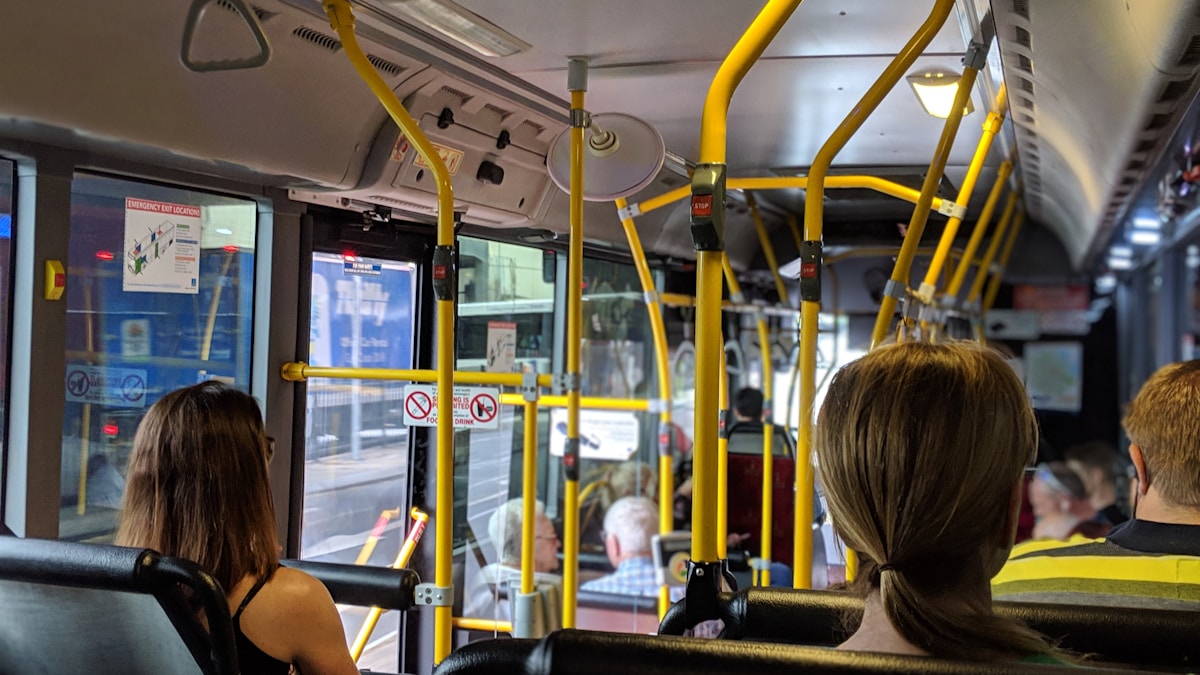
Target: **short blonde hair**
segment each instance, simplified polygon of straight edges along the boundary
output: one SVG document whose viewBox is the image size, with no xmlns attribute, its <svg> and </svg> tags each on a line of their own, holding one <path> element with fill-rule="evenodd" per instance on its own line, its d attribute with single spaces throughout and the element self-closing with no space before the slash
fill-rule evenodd
<svg viewBox="0 0 1200 675">
<path fill-rule="evenodd" d="M 1178 506 L 1200 508 L 1200 359 L 1166 365 L 1155 372 L 1145 383 L 1130 405 L 1123 420 L 1123 426 L 1130 441 L 1141 449 L 1149 479 L 1165 500 Z"/>
<path fill-rule="evenodd" d="M 973 659 L 1047 652 L 1051 649 L 1034 632 L 992 615 L 987 583 L 993 558 L 1001 558 L 1005 548 L 1004 527 L 1012 512 L 1012 496 L 1027 463 L 1035 456 L 1038 435 L 1036 422 L 1021 380 L 995 351 L 971 342 L 932 344 L 914 342 L 882 346 L 844 368 L 833 378 L 819 416 L 814 446 L 834 526 L 850 548 L 863 557 L 857 589 L 864 594 L 877 587 L 888 619 L 908 641 L 936 656 Z M 971 610 L 971 614 L 949 613 L 932 600 L 956 593 Z"/>
</svg>

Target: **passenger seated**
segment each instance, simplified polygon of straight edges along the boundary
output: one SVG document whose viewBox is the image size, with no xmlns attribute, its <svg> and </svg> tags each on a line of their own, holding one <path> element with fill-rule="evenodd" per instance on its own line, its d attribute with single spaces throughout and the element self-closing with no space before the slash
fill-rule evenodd
<svg viewBox="0 0 1200 675">
<path fill-rule="evenodd" d="M 131 452 L 122 516 L 114 543 L 124 546 L 143 547 L 196 562 L 211 573 L 226 592 L 233 619 L 241 673 L 286 674 L 294 667 L 306 674 L 354 675 L 358 673 L 347 647 L 340 617 L 326 588 L 312 576 L 279 565 L 275 515 L 267 471 L 274 445 L 264 434 L 261 413 L 253 397 L 226 385 L 209 381 L 168 393 L 152 406 L 138 427 Z"/>
<path fill-rule="evenodd" d="M 1128 516 L 1116 504 L 1117 500 L 1116 469 L 1117 457 L 1115 448 L 1109 444 L 1101 441 L 1094 441 L 1069 447 L 1064 454 L 1067 465 L 1080 476 L 1087 492 L 1089 502 L 1099 518 L 1113 525 L 1118 525 L 1128 520 Z"/>
<path fill-rule="evenodd" d="M 1029 542 L 1014 549 L 1006 566 L 992 581 L 994 596 L 1008 600 L 1114 606 L 1150 607 L 1194 610 L 1200 608 L 1200 366 L 1200 359 L 1164 366 L 1150 377 L 1130 405 L 1122 424 L 1130 441 L 1129 455 L 1136 474 L 1132 495 L 1133 519 L 1113 529 L 1103 541 Z"/>
<path fill-rule="evenodd" d="M 905 343 L 881 347 L 843 368 L 832 380 L 819 415 L 815 442 L 820 474 L 835 529 L 861 562 L 852 588 L 866 597 L 861 625 L 839 648 L 975 660 L 1058 660 L 1055 650 L 1033 631 L 992 614 L 988 581 L 1001 567 L 1013 543 L 1024 468 L 1034 457 L 1038 428 L 1022 383 L 996 352 L 973 343 Z"/>
<path fill-rule="evenodd" d="M 1036 519 L 1032 534 L 1034 539 L 1051 539 L 1068 540 L 1075 536 L 1091 539 L 1101 537 L 1111 529 L 1111 523 L 1097 519 L 1098 515 L 1088 500 L 1085 486 L 1081 478 L 1065 462 L 1056 462 L 1038 465 L 1029 484 L 1029 499 Z"/>
<path fill-rule="evenodd" d="M 488 523 L 488 533 L 500 559 L 483 567 L 475 580 L 471 581 L 464 603 L 464 616 L 509 621 L 511 617 L 509 598 L 520 590 L 521 570 L 523 504 L 521 499 L 512 499 L 500 506 L 490 517 Z M 549 629 L 560 627 L 561 577 L 553 573 L 559 566 L 557 554 L 561 543 L 552 522 L 544 513 L 544 506 L 540 501 L 535 504 L 534 581 L 536 589 L 543 594 L 544 625 Z"/>
<path fill-rule="evenodd" d="M 658 508 L 654 502 L 644 497 L 625 497 L 613 503 L 604 517 L 605 548 L 608 559 L 615 569 L 613 573 L 582 584 L 579 590 L 614 594 L 657 597 L 660 586 L 657 581 L 652 548 L 653 537 L 658 533 Z"/>
</svg>

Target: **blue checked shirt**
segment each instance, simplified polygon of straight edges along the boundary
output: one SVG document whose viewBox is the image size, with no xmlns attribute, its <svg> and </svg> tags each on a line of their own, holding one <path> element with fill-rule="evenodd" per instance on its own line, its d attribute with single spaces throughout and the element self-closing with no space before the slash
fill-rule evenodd
<svg viewBox="0 0 1200 675">
<path fill-rule="evenodd" d="M 650 557 L 637 557 L 622 561 L 614 573 L 593 580 L 581 585 L 579 590 L 612 594 L 657 597 L 659 587 L 656 576 L 656 569 Z M 674 596 L 674 591 L 683 589 L 672 589 Z"/>
</svg>

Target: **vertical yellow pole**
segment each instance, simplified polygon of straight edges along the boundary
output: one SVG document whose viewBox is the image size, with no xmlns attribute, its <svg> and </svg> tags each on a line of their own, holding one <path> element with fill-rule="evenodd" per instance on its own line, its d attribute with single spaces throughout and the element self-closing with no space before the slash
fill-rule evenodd
<svg viewBox="0 0 1200 675">
<path fill-rule="evenodd" d="M 568 258 L 567 329 L 567 361 L 566 365 L 568 414 L 566 447 L 562 456 L 565 476 L 564 501 L 563 628 L 575 628 L 576 611 L 579 535 L 579 422 L 581 374 L 582 308 L 584 134 L 585 119 L 584 100 L 587 83 L 587 62 L 581 59 L 570 59 L 568 73 L 568 87 L 571 97 L 570 229 Z"/>
<path fill-rule="evenodd" d="M 354 15 L 347 0 L 323 0 L 323 7 L 340 39 L 347 57 L 431 170 L 438 195 L 437 231 L 432 268 L 433 285 L 437 303 L 437 398 L 436 461 L 437 473 L 435 523 L 436 548 L 434 584 L 452 595 L 453 505 L 454 430 L 453 424 L 454 307 L 457 282 L 454 255 L 453 187 L 445 163 L 389 86 L 377 73 L 358 44 L 354 31 Z M 439 663 L 450 653 L 451 605 L 436 605 L 434 613 L 434 662 Z"/>
<path fill-rule="evenodd" d="M 805 202 L 804 239 L 800 255 L 804 262 L 801 272 L 801 388 L 799 440 L 796 479 L 796 506 L 794 552 L 795 570 L 793 583 L 796 588 L 811 588 L 813 467 L 811 461 L 813 433 L 813 412 L 816 390 L 816 344 L 820 306 L 821 250 L 823 230 L 823 202 L 826 176 L 833 159 L 940 30 L 954 6 L 954 0 L 936 0 L 933 10 L 918 30 L 821 148 L 810 167 Z"/>
<path fill-rule="evenodd" d="M 727 559 L 728 529 L 728 414 L 730 403 L 728 380 L 728 372 L 725 352 L 722 347 L 721 354 L 718 393 L 720 425 L 718 438 L 717 482 L 716 543 L 718 560 Z"/>
<path fill-rule="evenodd" d="M 1002 126 L 1006 111 L 1004 88 L 1002 85 L 998 100 L 998 110 L 990 113 L 983 125 L 983 132 L 955 201 L 964 213 L 952 216 L 946 224 L 923 282 L 918 291 L 918 296 L 926 303 L 932 302 L 937 285 L 937 281 L 949 254 L 978 179 L 994 138 L 999 132 Z"/>
<path fill-rule="evenodd" d="M 723 342 L 721 333 L 722 295 L 721 275 L 724 252 L 724 210 L 727 113 L 734 89 L 799 4 L 801 0 L 769 0 L 720 66 L 707 95 L 703 112 L 698 167 L 693 177 L 691 210 L 693 242 L 697 252 L 696 382 L 693 481 L 693 526 L 692 559 L 696 564 L 715 563 L 718 559 L 715 533 L 717 480 L 715 463 L 717 452 L 718 392 Z"/>
<path fill-rule="evenodd" d="M 1009 195 L 1003 213 L 986 251 L 979 264 L 977 272 L 964 303 L 969 305 L 979 298 L 993 261 L 1001 245 L 1014 214 L 1019 195 L 1019 189 L 1014 189 Z"/>
<path fill-rule="evenodd" d="M 981 307 L 981 315 L 990 310 L 998 292 L 1001 281 L 1014 245 L 1025 219 L 1025 213 L 1023 209 L 1018 211 L 1007 237 L 998 262 L 998 269 L 993 273 L 988 285 Z"/>
<path fill-rule="evenodd" d="M 78 482 L 78 491 L 76 513 L 83 516 L 86 512 L 86 504 L 88 469 L 88 463 L 90 456 L 91 411 L 91 403 L 84 403 L 82 411 L 80 437 L 80 474 Z M 89 362 L 94 363 L 91 359 L 95 350 L 92 305 L 91 280 L 84 277 L 83 281 L 85 332 L 85 349 L 88 355 Z"/>
<path fill-rule="evenodd" d="M 931 163 L 924 179 L 921 196 L 915 207 L 890 279 L 884 293 L 872 336 L 871 349 L 875 348 L 887 338 L 898 301 L 907 291 L 912 262 L 928 219 L 931 205 L 950 153 L 966 105 L 978 73 L 976 68 L 968 66 L 964 69 L 950 113 L 946 121 Z"/>
<path fill-rule="evenodd" d="M 748 190 L 745 194 L 754 221 L 757 235 L 769 268 L 772 274 L 780 304 L 787 305 L 788 301 L 787 291 L 782 277 L 779 273 L 779 268 L 774 250 L 754 197 Z"/>
<path fill-rule="evenodd" d="M 664 533 L 674 530 L 673 495 L 675 491 L 673 457 L 672 452 L 674 431 L 672 424 L 672 396 L 668 354 L 668 346 L 659 297 L 627 200 L 623 197 L 616 200 L 616 206 L 628 241 L 645 299 L 655 350 L 655 360 L 660 404 L 659 419 L 659 532 Z M 659 617 L 664 616 L 670 604 L 669 589 L 665 584 L 659 591 Z"/>
<path fill-rule="evenodd" d="M 997 205 L 1013 168 L 1012 160 L 1005 160 L 1001 164 L 995 181 L 962 255 L 962 261 L 956 268 L 953 276 L 946 289 L 945 294 L 947 298 L 952 300 L 956 298 L 964 283 L 967 274 L 972 266 L 977 251 L 989 226 Z"/>
<path fill-rule="evenodd" d="M 522 537 L 520 593 L 527 595 L 534 592 L 534 562 L 536 522 L 536 498 L 537 476 L 536 471 L 538 440 L 538 405 L 536 401 L 527 400 L 524 405 L 524 432 L 522 474 Z"/>
</svg>

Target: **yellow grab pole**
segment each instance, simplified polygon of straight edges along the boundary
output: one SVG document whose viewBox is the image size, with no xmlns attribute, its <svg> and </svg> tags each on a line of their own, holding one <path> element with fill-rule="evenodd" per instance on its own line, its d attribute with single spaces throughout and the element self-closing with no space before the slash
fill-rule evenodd
<svg viewBox="0 0 1200 675">
<path fill-rule="evenodd" d="M 980 296 L 984 283 L 988 277 L 990 269 L 1011 222 L 1018 202 L 1019 188 L 1010 192 L 1003 213 L 986 251 L 979 263 L 978 270 L 966 297 L 965 304 L 970 305 Z"/>
<path fill-rule="evenodd" d="M 401 569 L 407 565 L 416 546 L 419 543 L 430 516 L 415 507 L 410 512 L 413 524 L 397 556 L 392 565 L 392 569 Z M 352 657 L 357 663 L 383 611 L 380 607 L 372 607 L 351 648 Z"/>
<path fill-rule="evenodd" d="M 735 88 L 799 4 L 801 0 L 769 0 L 722 63 L 708 91 L 702 117 L 699 159 L 691 185 L 691 216 L 693 243 L 697 252 L 696 384 L 693 465 L 693 537 L 692 544 L 693 578 L 703 575 L 706 568 L 715 574 L 718 550 L 715 537 L 717 478 L 715 463 L 718 452 L 719 371 L 723 346 L 721 326 L 722 298 L 722 260 L 724 256 L 724 205 L 726 170 L 726 129 L 728 108 Z"/>
<path fill-rule="evenodd" d="M 978 73 L 978 69 L 968 64 L 960 78 L 956 95 L 923 183 L 921 200 L 917 203 L 905 234 L 901 248 L 883 296 L 873 332 L 871 348 L 879 346 L 887 337 L 898 302 L 906 296 L 913 259 L 928 219 L 932 197 L 942 176 L 959 127 L 963 113 Z"/>
<path fill-rule="evenodd" d="M 438 374 L 436 370 L 332 367 L 312 366 L 302 362 L 291 362 L 283 364 L 280 374 L 285 381 L 301 382 L 311 378 L 379 380 L 386 381 L 436 382 Z M 525 384 L 524 373 L 494 373 L 463 371 L 452 371 L 453 380 L 461 384 L 521 387 Z M 547 388 L 553 382 L 550 374 L 539 374 L 537 378 L 537 385 Z"/>
<path fill-rule="evenodd" d="M 773 504 L 772 496 L 773 488 L 773 425 L 770 417 L 770 413 L 773 390 L 773 379 L 768 330 L 766 322 L 760 313 L 756 318 L 756 326 L 760 344 L 760 364 L 762 380 L 763 408 L 760 414 L 763 424 L 762 486 L 760 535 L 761 539 L 759 558 L 769 564 L 772 554 Z M 730 296 L 736 304 L 744 302 L 742 290 L 726 255 L 722 259 L 724 273 L 730 289 Z M 759 581 L 760 585 L 766 586 L 770 585 L 769 568 L 755 571 L 753 577 Z M 718 509 L 726 508 L 724 503 L 718 503 Z"/>
<path fill-rule="evenodd" d="M 401 512 L 401 508 L 383 510 L 375 523 L 353 565 L 365 565 L 376 547 L 379 540 L 382 536 L 387 525 L 391 518 L 398 516 Z"/>
<path fill-rule="evenodd" d="M 520 591 L 522 595 L 528 595 L 534 592 L 534 564 L 536 517 L 537 458 L 538 438 L 538 405 L 535 392 L 524 406 L 524 439 L 522 473 L 522 504 L 523 508 Z M 532 635 L 520 635 L 516 637 L 541 637 Z"/>
<path fill-rule="evenodd" d="M 91 403 L 84 403 L 82 407 L 80 438 L 80 470 L 76 510 L 77 515 L 84 515 L 86 511 L 88 468 L 90 455 L 91 413 Z M 95 350 L 94 340 L 95 330 L 93 320 L 94 316 L 92 310 L 92 286 L 91 279 L 84 277 L 83 282 L 85 330 L 85 348 L 87 353 L 92 354 Z"/>
<path fill-rule="evenodd" d="M 800 280 L 802 304 L 801 351 L 802 364 L 800 413 L 801 417 L 796 477 L 796 504 L 794 554 L 795 569 L 793 585 L 799 589 L 811 587 L 812 547 L 812 517 L 813 473 L 811 460 L 813 429 L 813 409 L 816 391 L 816 344 L 820 305 L 821 252 L 823 229 L 823 202 L 827 173 L 833 159 L 932 40 L 941 28 L 954 6 L 954 0 L 937 0 L 926 20 L 821 148 L 810 167 L 805 202 L 804 239 L 801 254 L 803 261 Z"/>
<path fill-rule="evenodd" d="M 1025 213 L 1023 209 L 1018 211 L 1008 234 L 998 261 L 998 269 L 992 274 L 980 309 L 981 315 L 990 310 L 998 292 L 1000 283 L 1018 235 L 1024 223 Z"/>
<path fill-rule="evenodd" d="M 502 621 L 464 617 L 454 617 L 452 620 L 453 627 L 462 630 L 470 630 L 490 632 L 497 632 L 512 633 L 513 629 L 511 621 Z"/>
<path fill-rule="evenodd" d="M 728 442 L 730 398 L 728 388 L 728 374 L 725 351 L 721 350 L 721 366 L 718 384 L 718 398 L 720 407 L 719 420 L 717 475 L 717 484 L 716 541 L 718 559 L 723 560 L 727 558 L 728 531 Z"/>
<path fill-rule="evenodd" d="M 794 213 L 788 213 L 786 216 L 786 221 L 788 225 L 797 249 L 797 253 L 800 250 L 803 239 L 798 220 Z"/>
<path fill-rule="evenodd" d="M 658 439 L 659 459 L 659 532 L 664 533 L 674 530 L 674 513 L 672 497 L 675 491 L 673 456 L 672 396 L 667 341 L 659 294 L 650 271 L 637 229 L 625 198 L 621 197 L 615 202 L 627 239 L 643 292 L 649 319 L 654 348 L 660 410 Z M 670 604 L 669 589 L 664 584 L 659 591 L 659 617 L 664 616 Z"/>
<path fill-rule="evenodd" d="M 987 230 L 1007 181 L 1013 170 L 1013 161 L 1005 160 L 999 167 L 998 174 L 962 255 L 962 261 L 956 268 L 954 274 L 946 288 L 945 297 L 952 302 L 956 299 L 965 281 L 966 276 L 973 263 L 977 251 Z"/>
<path fill-rule="evenodd" d="M 919 288 L 918 295 L 924 303 L 932 302 L 940 274 L 950 252 L 974 190 L 979 175 L 985 162 L 995 135 L 999 133 L 1003 123 L 1006 109 L 1003 105 L 1004 98 L 1002 93 L 999 98 L 1001 102 L 1000 111 L 990 112 L 983 126 L 983 132 L 956 199 L 956 203 L 962 208 L 963 213 L 951 217 L 945 227 L 923 282 Z"/>
<path fill-rule="evenodd" d="M 774 249 L 759 211 L 756 200 L 751 192 L 746 192 L 745 195 L 750 209 L 762 250 L 772 274 L 780 304 L 788 305 L 787 291 L 782 277 L 779 273 L 779 268 L 776 258 Z"/>
<path fill-rule="evenodd" d="M 568 408 L 567 433 L 562 461 L 565 476 L 564 497 L 563 628 L 575 628 L 576 612 L 579 536 L 579 497 L 580 450 L 579 416 L 581 390 L 583 221 L 584 135 L 586 120 L 584 101 L 587 85 L 587 62 L 582 59 L 569 59 L 568 84 L 571 101 L 570 200 L 567 311 L 567 357 L 566 368 Z"/>
<path fill-rule="evenodd" d="M 391 89 L 370 63 L 357 41 L 354 31 L 354 15 L 347 0 L 323 0 L 323 7 L 340 39 L 347 57 L 432 172 L 438 199 L 436 247 L 433 256 L 432 272 L 434 293 L 437 298 L 437 386 L 438 390 L 437 413 L 440 421 L 436 431 L 436 551 L 434 584 L 452 599 L 453 511 L 453 428 L 454 308 L 457 283 L 454 256 L 453 190 L 449 173 L 443 160 Z M 434 615 L 434 663 L 439 663 L 449 654 L 451 647 L 451 605 L 436 605 Z"/>
</svg>

